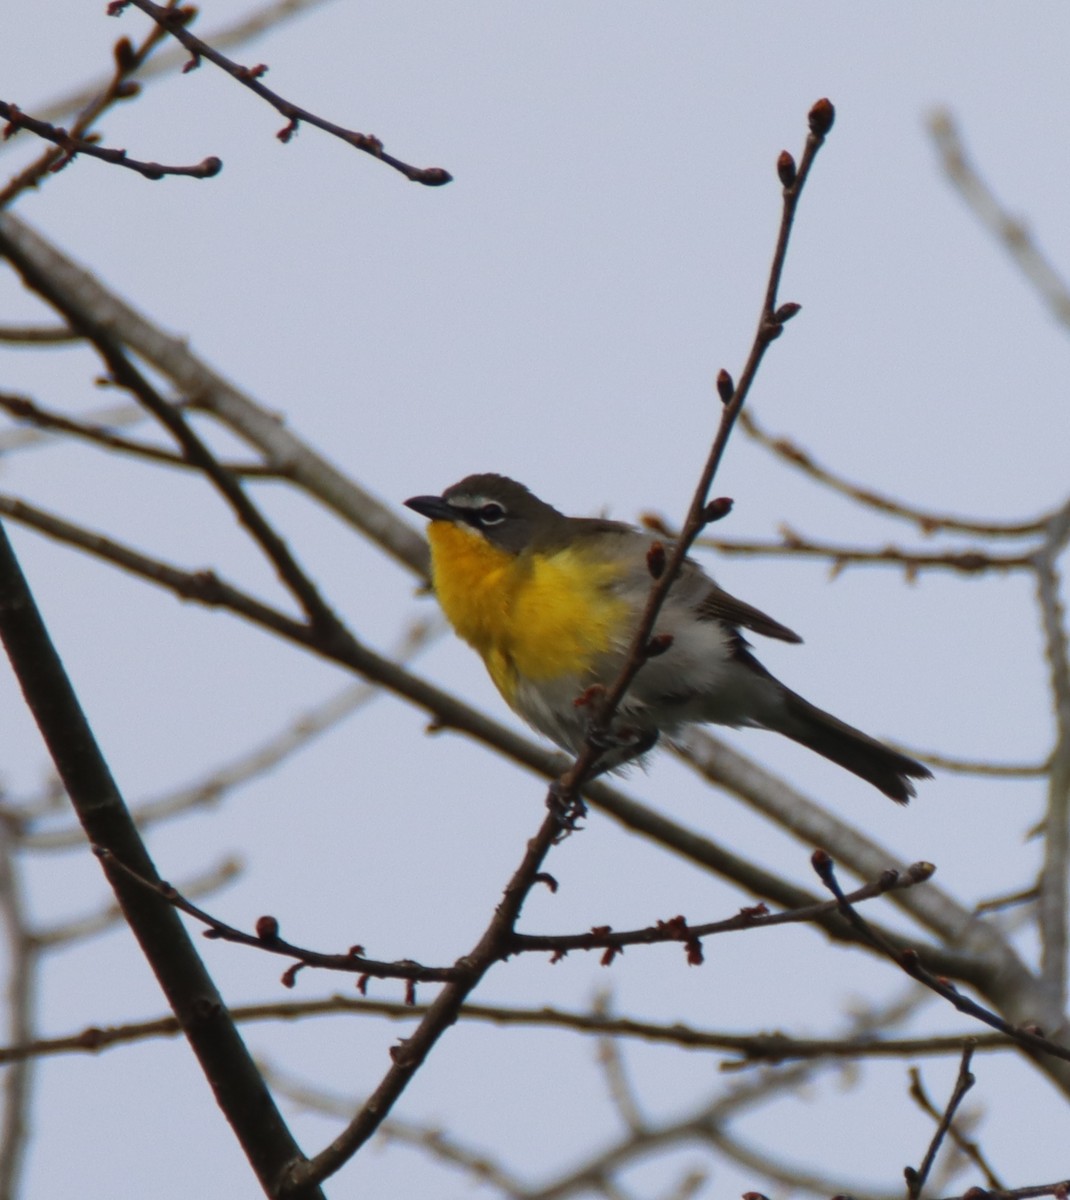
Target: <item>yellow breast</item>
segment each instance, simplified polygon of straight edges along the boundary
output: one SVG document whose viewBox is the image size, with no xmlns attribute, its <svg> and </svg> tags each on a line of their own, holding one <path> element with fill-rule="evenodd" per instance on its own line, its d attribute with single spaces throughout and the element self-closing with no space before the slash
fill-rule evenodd
<svg viewBox="0 0 1070 1200">
<path fill-rule="evenodd" d="M 433 521 L 429 527 L 435 592 L 444 611 L 457 633 L 480 653 L 504 698 L 511 703 L 518 677 L 537 682 L 575 675 L 578 692 L 595 657 L 627 638 L 630 623 L 628 605 L 608 589 L 622 568 L 571 548 L 549 554 L 526 552 L 517 556 L 496 548 L 476 531 L 452 522 Z"/>
</svg>

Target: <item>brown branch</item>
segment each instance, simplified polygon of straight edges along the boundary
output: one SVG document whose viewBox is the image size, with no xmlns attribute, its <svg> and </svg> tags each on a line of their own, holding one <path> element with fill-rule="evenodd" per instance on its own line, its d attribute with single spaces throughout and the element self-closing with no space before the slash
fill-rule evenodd
<svg viewBox="0 0 1070 1200">
<path fill-rule="evenodd" d="M 1070 655 L 1057 561 L 1070 539 L 1070 505 L 1050 521 L 1043 546 L 1035 556 L 1036 592 L 1056 726 L 1056 741 L 1052 752 L 1045 813 L 1043 819 L 1044 857 L 1038 881 L 1038 917 L 1041 940 L 1041 975 L 1048 990 L 1049 1006 L 1044 1020 L 1052 1021 L 1064 1011 L 1067 999 L 1067 961 L 1070 950 L 1070 928 L 1067 908 L 1070 903 Z"/>
<path fill-rule="evenodd" d="M 858 1059 L 958 1055 L 968 1036 L 979 1051 L 1000 1051 L 1014 1048 L 1015 1043 L 1003 1034 L 953 1035 L 877 1039 L 867 1034 L 820 1038 L 799 1038 L 780 1033 L 743 1034 L 697 1029 L 678 1022 L 667 1025 L 621 1017 L 563 1010 L 551 1007 L 521 1008 L 467 1003 L 460 1009 L 459 1020 L 509 1027 L 560 1029 L 597 1037 L 610 1037 L 697 1050 L 726 1051 L 740 1056 L 721 1063 L 721 1070 L 732 1072 L 763 1063 L 820 1058 Z M 74 1053 L 92 1053 L 145 1040 L 177 1036 L 182 1029 L 173 1015 L 115 1026 L 89 1026 L 78 1033 L 0 1046 L 0 1066 L 27 1058 Z M 328 998 L 232 1006 L 229 1013 L 238 1024 L 309 1019 L 327 1015 L 371 1016 L 410 1022 L 424 1017 L 431 1006 L 335 994 Z"/>
<path fill-rule="evenodd" d="M 996 555 L 977 548 L 929 552 L 907 550 L 891 545 L 880 548 L 853 547 L 814 541 L 783 527 L 780 541 L 745 541 L 702 537 L 695 542 L 696 546 L 717 551 L 731 557 L 763 557 L 819 558 L 830 562 L 830 576 L 836 578 L 850 565 L 885 565 L 903 568 L 905 579 L 911 583 L 922 571 L 947 570 L 966 575 L 976 575 L 991 572 L 1006 572 L 1030 569 L 1033 557 L 1028 551 L 1015 555 Z"/>
<path fill-rule="evenodd" d="M 154 445 L 119 435 L 100 425 L 77 421 L 60 413 L 43 408 L 27 397 L 9 393 L 0 393 L 0 407 L 17 420 L 38 428 L 65 435 L 113 450 L 185 470 L 199 470 L 198 466 L 182 455 Z M 220 462 L 223 470 L 238 477 L 276 479 L 282 477 L 281 472 L 270 464 L 254 463 Z"/>
<path fill-rule="evenodd" d="M 31 930 L 22 880 L 17 867 L 15 829 L 5 822 L 0 827 L 0 919 L 7 943 L 6 1030 L 8 1038 L 15 1043 L 32 1043 L 36 1035 L 34 1020 L 38 990 L 40 947 Z M 19 1060 L 5 1075 L 3 1083 L 3 1110 L 0 1116 L 0 1196 L 11 1199 L 21 1193 L 20 1183 L 30 1137 L 30 1111 L 35 1071 L 33 1062 Z"/>
<path fill-rule="evenodd" d="M 968 158 L 959 132 L 949 112 L 939 111 L 932 114 L 929 126 L 942 166 L 961 197 L 983 224 L 1000 242 L 1041 297 L 1054 317 L 1065 326 L 1070 326 L 1070 288 L 1035 244 L 1024 221 L 1011 215 L 1002 204 Z"/>
<path fill-rule="evenodd" d="M 116 902 L 98 910 L 49 926 L 36 929 L 33 935 L 35 944 L 43 950 L 48 951 L 92 938 L 122 923 L 125 919 L 122 909 Z M 182 887 L 185 896 L 213 895 L 241 874 L 242 867 L 238 860 L 226 856 L 215 865 L 184 882 Z"/>
<path fill-rule="evenodd" d="M 382 962 L 364 957 L 361 946 L 354 946 L 344 953 L 324 953 L 290 943 L 279 936 L 279 924 L 276 918 L 266 915 L 258 919 L 255 933 L 248 933 L 223 921 L 197 906 L 166 881 L 146 877 L 120 861 L 104 847 L 94 846 L 94 850 L 109 872 L 121 873 L 132 883 L 164 900 L 168 904 L 192 917 L 206 926 L 206 937 L 246 946 L 289 958 L 306 967 L 314 967 L 376 978 L 405 980 L 411 983 L 439 983 L 457 980 L 460 973 L 454 968 L 430 968 L 410 960 Z M 286 983 L 292 985 L 292 975 L 287 972 Z"/>
<path fill-rule="evenodd" d="M 1034 1058 L 1046 1054 L 1070 1062 L 1070 1048 L 1049 1040 L 1036 1026 L 1016 1027 L 992 1011 L 963 995 L 946 979 L 935 976 L 922 965 L 916 951 L 898 949 L 881 933 L 870 927 L 852 905 L 842 890 L 836 878 L 833 860 L 823 851 L 816 851 L 813 856 L 814 869 L 839 902 L 841 910 L 854 927 L 907 974 L 946 1000 L 960 1011 L 1007 1035 Z"/>
<path fill-rule="evenodd" d="M 239 45 L 270 31 L 290 18 L 303 15 L 326 0 L 275 0 L 212 29 L 209 39 L 217 48 Z M 63 120 L 73 112 L 78 112 L 97 99 L 109 84 L 109 78 L 101 78 L 84 84 L 39 106 L 38 111 L 43 119 L 54 121 Z M 144 86 L 165 73 L 178 71 L 188 59 L 188 55 L 179 44 L 174 44 L 157 52 L 139 65 L 136 72 L 138 83 Z M 167 36 L 159 26 L 153 24 L 150 36 L 161 39 Z"/>
<path fill-rule="evenodd" d="M 1047 1184 L 1033 1185 L 1010 1189 L 974 1189 L 966 1194 L 943 1198 L 943 1200 L 1035 1200 L 1042 1197 L 1052 1196 L 1059 1200 L 1065 1200 L 1070 1194 L 1070 1178 Z"/>
<path fill-rule="evenodd" d="M 69 344 L 79 342 L 83 339 L 80 334 L 66 326 L 24 326 L 0 325 L 0 343 L 29 344 Z"/>
<path fill-rule="evenodd" d="M 984 1157 L 978 1145 L 966 1136 L 954 1122 L 949 1122 L 946 1132 L 959 1150 L 981 1171 L 988 1187 L 999 1189 L 1004 1186 Z M 909 1094 L 922 1110 L 939 1124 L 943 1116 L 928 1097 L 924 1087 L 919 1069 L 913 1066 L 909 1072 L 911 1082 Z M 977 1049 L 971 1044 L 963 1047 L 964 1063 L 966 1049 Z M 963 1074 L 960 1067 L 959 1079 Z"/>
<path fill-rule="evenodd" d="M 68 130 L 34 118 L 14 104 L 0 101 L 0 117 L 9 122 L 1 136 L 8 137 L 19 129 L 25 129 L 43 139 L 52 142 L 60 148 L 62 156 L 50 169 L 54 171 L 64 166 L 80 154 L 135 171 L 147 179 L 157 181 L 167 176 L 181 176 L 201 179 L 213 177 L 219 173 L 223 165 L 221 158 L 211 156 L 194 165 L 173 166 L 130 158 L 125 150 L 101 146 L 93 140 L 75 136 Z"/>
<path fill-rule="evenodd" d="M 505 958 L 525 899 L 539 879 L 543 862 L 562 831 L 556 813 L 547 813 L 537 834 L 529 841 L 524 855 L 507 886 L 484 933 L 472 950 L 454 965 L 458 977 L 444 986 L 413 1034 L 392 1049 L 393 1062 L 380 1083 L 340 1135 L 310 1161 L 293 1165 L 283 1196 L 297 1196 L 308 1183 L 320 1183 L 346 1163 L 375 1132 L 444 1032 L 457 1020 L 464 1001 L 495 963 Z"/>
<path fill-rule="evenodd" d="M 64 134 L 68 142 L 88 142 L 86 136 L 97 120 L 114 104 L 137 95 L 140 87 L 130 77 L 143 66 L 163 39 L 162 32 L 154 26 L 139 47 L 134 47 L 128 39 L 122 38 L 115 44 L 113 73 L 102 88 L 87 100 L 70 131 L 54 131 Z M 67 148 L 47 151 L 12 178 L 0 192 L 0 209 L 4 208 L 23 191 L 37 186 L 44 175 L 59 170 L 69 162 L 73 153 Z M 29 128 L 24 121 L 5 130 L 4 137 L 9 138 L 18 132 L 18 127 Z M 39 121 L 38 125 L 54 129 L 47 120 Z"/>
<path fill-rule="evenodd" d="M 907 1187 L 908 1200 L 919 1200 L 941 1145 L 950 1130 L 955 1115 L 967 1093 L 974 1086 L 975 1078 L 969 1069 L 973 1053 L 973 1046 L 968 1044 L 963 1048 L 959 1071 L 952 1093 L 944 1112 L 940 1115 L 936 1130 L 920 1166 L 916 1170 L 908 1166 L 904 1171 Z"/>
<path fill-rule="evenodd" d="M 817 462 L 808 452 L 786 437 L 775 436 L 763 430 L 757 422 L 751 410 L 740 419 L 741 426 L 750 437 L 782 460 L 831 490 L 884 514 L 913 522 L 926 534 L 949 531 L 996 537 L 1019 537 L 1042 534 L 1051 514 L 1046 514 L 1027 520 L 1015 522 L 1003 522 L 966 518 L 956 515 L 930 512 L 849 481 Z"/>
<path fill-rule="evenodd" d="M 692 926 L 679 916 L 642 929 L 618 932 L 603 926 L 581 935 L 547 935 L 515 934 L 512 940 L 509 953 L 550 952 L 559 958 L 573 950 L 603 950 L 611 952 L 603 958 L 607 964 L 612 961 L 613 951 L 620 952 L 627 946 L 661 944 L 675 941 L 684 943 L 690 964 L 696 965 L 702 961 L 700 943 L 703 938 L 722 934 L 790 924 L 815 922 L 837 910 L 839 903 L 835 900 L 797 908 L 788 912 L 770 913 L 762 905 L 745 908 L 734 917 Z M 885 870 L 880 878 L 859 888 L 846 898 L 854 904 L 929 881 L 935 869 L 931 863 L 917 862 L 901 873 L 895 870 Z"/>
<path fill-rule="evenodd" d="M 207 59 L 271 105 L 288 121 L 288 125 L 276 135 L 286 144 L 297 132 L 301 122 L 310 124 L 393 167 L 411 181 L 431 186 L 438 186 L 451 182 L 452 176 L 441 167 L 417 168 L 387 154 L 378 138 L 339 126 L 287 100 L 267 87 L 260 80 L 268 68 L 262 64 L 251 67 L 241 65 L 228 58 L 189 31 L 185 26 L 195 11 L 187 8 L 173 10 L 146 0 L 115 0 L 108 8 L 109 14 L 116 15 L 131 4 L 147 15 L 178 40 L 193 56 L 187 68 L 198 66 L 201 59 Z"/>
</svg>

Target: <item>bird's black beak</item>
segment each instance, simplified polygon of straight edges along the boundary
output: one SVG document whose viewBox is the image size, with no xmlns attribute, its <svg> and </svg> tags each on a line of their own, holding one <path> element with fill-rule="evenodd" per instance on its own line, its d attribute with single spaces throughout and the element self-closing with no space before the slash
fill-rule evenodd
<svg viewBox="0 0 1070 1200">
<path fill-rule="evenodd" d="M 417 496 L 404 501 L 405 506 L 432 520 L 456 521 L 458 515 L 441 496 Z"/>
</svg>

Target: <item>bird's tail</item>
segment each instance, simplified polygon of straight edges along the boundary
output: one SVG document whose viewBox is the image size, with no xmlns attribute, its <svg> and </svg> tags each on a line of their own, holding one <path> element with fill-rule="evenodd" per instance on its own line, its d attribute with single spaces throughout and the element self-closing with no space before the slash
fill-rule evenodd
<svg viewBox="0 0 1070 1200">
<path fill-rule="evenodd" d="M 931 778 L 931 771 L 919 762 L 889 747 L 813 705 L 785 687 L 784 698 L 786 709 L 784 722 L 776 725 L 777 731 L 812 750 L 865 780 L 898 803 L 905 804 L 916 794 L 912 779 Z"/>
</svg>

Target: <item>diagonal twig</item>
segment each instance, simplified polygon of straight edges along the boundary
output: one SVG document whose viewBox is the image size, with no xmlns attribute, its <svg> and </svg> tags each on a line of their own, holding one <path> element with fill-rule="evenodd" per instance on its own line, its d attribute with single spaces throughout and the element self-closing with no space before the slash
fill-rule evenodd
<svg viewBox="0 0 1070 1200">
<path fill-rule="evenodd" d="M 116 15 L 129 5 L 138 8 L 178 40 L 193 56 L 187 68 L 198 65 L 201 59 L 207 59 L 275 108 L 290 123 L 277 135 L 284 143 L 291 140 L 301 122 L 313 125 L 394 168 L 411 181 L 430 186 L 440 186 L 450 182 L 453 176 L 440 167 L 418 168 L 387 154 L 378 138 L 339 126 L 287 100 L 264 85 L 260 79 L 267 69 L 263 64 L 247 67 L 236 63 L 190 32 L 185 26 L 195 10 L 166 8 L 149 0 L 115 0 L 108 7 L 109 14 Z"/>
<path fill-rule="evenodd" d="M 955 1114 L 968 1092 L 975 1083 L 975 1078 L 969 1069 L 974 1049 L 970 1043 L 963 1047 L 959 1070 L 951 1096 L 938 1124 L 922 1162 L 917 1169 L 908 1166 L 904 1171 L 907 1187 L 907 1200 L 919 1200 L 941 1145 L 951 1128 Z"/>
<path fill-rule="evenodd" d="M 986 1160 L 977 1143 L 968 1138 L 955 1123 L 951 1122 L 947 1129 L 947 1136 L 954 1142 L 956 1147 L 981 1171 L 988 1187 L 998 1189 L 1004 1186 Z M 939 1123 L 942 1115 L 929 1098 L 922 1082 L 920 1070 L 916 1067 L 911 1067 L 909 1074 L 911 1081 L 909 1093 L 922 1110 Z M 978 1046 L 969 1038 L 969 1044 L 975 1053 Z"/>
<path fill-rule="evenodd" d="M 93 157 L 108 163 L 132 170 L 153 181 L 158 181 L 168 176 L 181 176 L 199 179 L 211 178 L 219 173 L 223 165 L 222 160 L 214 156 L 207 157 L 198 164 L 176 166 L 135 159 L 129 156 L 125 150 L 102 146 L 92 139 L 80 137 L 65 129 L 33 117 L 14 104 L 0 101 L 0 117 L 9 123 L 1 136 L 8 136 L 20 129 L 25 129 L 46 141 L 54 143 L 62 152 L 62 157 L 55 166 L 64 165 L 78 155 Z"/>
<path fill-rule="evenodd" d="M 668 647 L 656 647 L 651 638 L 657 617 L 693 543 L 703 528 L 730 512 L 731 500 L 708 501 L 709 492 L 733 429 L 768 348 L 782 333 L 784 324 L 800 310 L 796 303 L 777 307 L 778 290 L 799 200 L 816 156 L 834 122 L 834 108 L 826 98 L 814 103 L 808 115 L 809 132 L 799 166 L 785 150 L 778 159 L 777 170 L 783 187 L 781 219 L 759 319 L 747 361 L 737 384 L 724 369 L 718 376 L 718 391 L 724 406 L 719 426 L 699 479 L 679 537 L 663 564 L 650 563 L 653 579 L 648 599 L 633 635 L 621 672 L 605 692 L 593 715 L 591 735 L 580 755 L 554 788 L 552 798 L 567 808 L 576 802 L 585 781 L 595 774 L 602 751 L 598 742 L 604 742 L 617 709 L 638 672 L 652 655 Z"/>
</svg>

